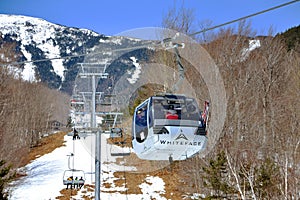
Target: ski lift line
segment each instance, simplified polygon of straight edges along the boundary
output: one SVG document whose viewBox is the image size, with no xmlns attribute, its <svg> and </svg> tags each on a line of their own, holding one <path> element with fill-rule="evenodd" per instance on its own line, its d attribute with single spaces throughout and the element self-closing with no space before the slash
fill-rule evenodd
<svg viewBox="0 0 300 200">
<path fill-rule="evenodd" d="M 227 22 L 214 26 L 204 29 L 200 31 L 195 32 L 191 34 L 188 34 L 188 36 L 194 36 L 199 34 L 202 33 L 218 28 L 231 24 L 236 22 L 250 18 L 261 14 L 275 10 L 291 4 L 299 2 L 300 0 L 296 0 L 292 1 L 275 6 L 258 12 L 242 17 L 231 21 Z"/>
<path fill-rule="evenodd" d="M 193 36 L 218 28 L 237 22 L 242 20 L 256 16 L 265 13 L 293 4 L 299 2 L 300 0 L 293 0 L 295 1 L 290 1 L 286 3 L 281 4 L 277 6 L 272 7 L 249 15 L 227 22 L 208 28 L 189 34 L 187 35 L 189 36 Z M 50 58 L 34 60 L 19 62 L 5 63 L 1 63 L 0 66 L 19 65 L 33 63 L 43 62 L 48 61 L 61 59 L 65 59 L 81 57 L 89 55 L 96 55 L 104 52 L 102 51 L 98 52 L 90 53 L 86 53 L 75 55 L 65 56 Z M 129 50 L 134 50 L 142 48 L 148 48 L 151 46 L 143 44 L 145 45 L 143 45 L 125 48 L 110 50 L 112 52 L 117 52 Z M 153 45 L 153 41 L 149 41 L 148 43 L 152 45 Z"/>
</svg>

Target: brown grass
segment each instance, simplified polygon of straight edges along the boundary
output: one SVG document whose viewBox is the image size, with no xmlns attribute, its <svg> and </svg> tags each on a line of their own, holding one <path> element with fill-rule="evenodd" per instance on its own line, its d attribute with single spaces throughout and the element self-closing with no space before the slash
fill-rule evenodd
<svg viewBox="0 0 300 200">
<path fill-rule="evenodd" d="M 77 195 L 78 191 L 77 193 L 77 190 L 73 189 L 64 189 L 60 191 L 61 195 L 61 196 L 56 197 L 56 199 L 63 200 L 68 200 L 73 199 L 70 197 Z"/>
<path fill-rule="evenodd" d="M 114 173 L 114 177 L 119 178 L 113 182 L 117 186 L 124 186 L 128 189 L 127 190 L 126 192 L 120 192 L 119 190 L 119 193 L 123 194 L 127 193 L 128 194 L 142 194 L 141 190 L 142 189 L 138 186 L 145 182 L 145 179 L 149 176 L 157 176 L 161 178 L 162 178 L 165 183 L 165 189 L 166 193 L 163 196 L 168 199 L 177 200 L 182 199 L 182 195 L 186 192 L 183 189 L 184 182 L 181 181 L 181 177 L 179 175 L 180 168 L 179 163 L 177 164 L 172 165 L 172 167 L 167 167 L 154 172 L 148 173 L 138 173 L 120 172 L 116 172 Z"/>
<path fill-rule="evenodd" d="M 59 132 L 46 137 L 42 138 L 40 143 L 39 146 L 38 146 L 31 148 L 29 153 L 27 157 L 23 159 L 23 166 L 27 165 L 29 163 L 34 160 L 38 157 L 42 156 L 51 152 L 57 148 L 63 146 L 64 146 L 64 137 L 66 134 L 66 132 Z"/>
<path fill-rule="evenodd" d="M 113 144 L 121 147 L 132 147 L 131 142 L 131 136 L 127 135 L 129 134 L 124 134 L 123 137 L 117 138 L 108 138 L 107 141 L 109 144 Z"/>
</svg>

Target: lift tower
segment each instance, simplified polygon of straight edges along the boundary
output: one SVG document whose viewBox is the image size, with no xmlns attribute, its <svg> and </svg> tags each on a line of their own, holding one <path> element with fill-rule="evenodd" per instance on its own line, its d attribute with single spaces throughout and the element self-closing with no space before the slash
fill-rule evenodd
<svg viewBox="0 0 300 200">
<path fill-rule="evenodd" d="M 96 200 L 100 200 L 100 190 L 101 182 L 100 178 L 101 170 L 101 134 L 102 132 L 101 127 L 97 127 L 96 114 L 96 87 L 99 79 L 107 78 L 109 74 L 105 72 L 107 64 L 106 63 L 103 67 L 103 63 L 80 63 L 79 66 L 79 70 L 78 74 L 79 78 L 88 80 L 87 83 L 91 85 L 91 90 L 93 91 L 87 91 L 91 94 L 91 98 L 89 98 L 90 102 L 89 101 L 90 108 L 91 122 L 88 128 L 89 129 L 91 129 L 91 132 L 96 134 L 95 155 L 95 198 Z"/>
</svg>

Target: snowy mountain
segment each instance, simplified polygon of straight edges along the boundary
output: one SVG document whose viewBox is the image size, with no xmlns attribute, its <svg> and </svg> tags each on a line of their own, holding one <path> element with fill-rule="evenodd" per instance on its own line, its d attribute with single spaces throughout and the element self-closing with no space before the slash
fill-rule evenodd
<svg viewBox="0 0 300 200">
<path fill-rule="evenodd" d="M 24 16 L 10 15 L 0 14 L 0 42 L 13 42 L 17 44 L 15 51 L 19 56 L 17 61 L 23 64 L 12 66 L 20 72 L 23 79 L 30 81 L 40 81 L 46 83 L 50 88 L 54 88 L 72 94 L 73 83 L 76 77 L 78 70 L 78 63 L 83 63 L 87 54 L 92 52 L 99 55 L 95 58 L 95 62 L 102 62 L 111 63 L 111 54 L 110 50 L 130 45 L 135 45 L 140 43 L 140 41 L 121 37 L 110 37 L 85 29 L 72 28 L 48 22 L 42 19 Z M 127 63 L 128 66 L 134 67 L 133 63 Z M 39 62 L 28 62 L 33 60 Z M 50 58 L 52 60 L 46 60 Z"/>
<path fill-rule="evenodd" d="M 106 72 L 111 76 L 105 80 L 101 80 L 101 87 L 103 91 L 110 92 L 109 89 L 121 76 L 127 73 L 131 76 L 128 80 L 133 83 L 141 70 L 138 62 L 149 61 L 152 51 L 148 48 L 142 48 L 125 52 L 125 53 L 118 50 L 144 45 L 148 41 L 118 36 L 107 36 L 85 29 L 73 28 L 51 23 L 41 19 L 27 16 L 9 15 L 0 14 L 0 43 L 12 43 L 16 44 L 15 53 L 18 57 L 17 62 L 22 63 L 9 66 L 20 73 L 23 79 L 30 81 L 40 81 L 47 84 L 51 88 L 57 89 L 72 95 L 75 80 L 78 73 L 78 63 L 88 62 L 97 63 L 106 67 Z M 254 40 L 253 44 L 249 43 L 249 47 L 245 47 L 241 55 L 243 61 L 252 50 L 260 46 L 259 41 Z M 0 55 L 2 60 L 8 59 Z"/>
</svg>

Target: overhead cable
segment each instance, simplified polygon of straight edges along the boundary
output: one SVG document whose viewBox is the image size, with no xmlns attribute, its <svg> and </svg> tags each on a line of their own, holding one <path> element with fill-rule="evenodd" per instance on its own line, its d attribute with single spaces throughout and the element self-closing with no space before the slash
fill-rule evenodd
<svg viewBox="0 0 300 200">
<path fill-rule="evenodd" d="M 240 18 L 227 22 L 214 26 L 204 29 L 200 31 L 195 32 L 191 34 L 189 34 L 189 36 L 193 36 L 202 33 L 218 28 L 231 24 L 236 22 L 250 18 L 267 12 L 289 5 L 300 1 L 300 0 L 296 0 L 292 1 L 272 7 L 268 9 L 257 12 Z"/>
</svg>

